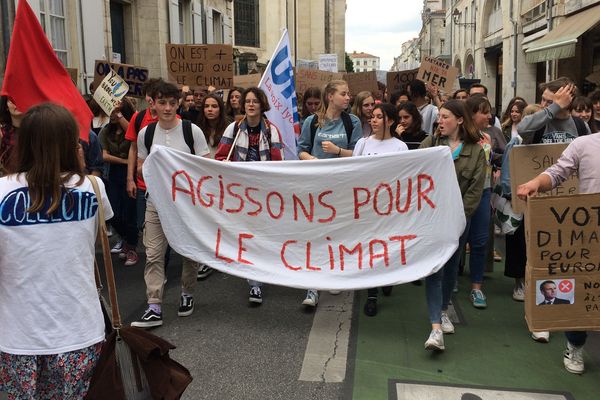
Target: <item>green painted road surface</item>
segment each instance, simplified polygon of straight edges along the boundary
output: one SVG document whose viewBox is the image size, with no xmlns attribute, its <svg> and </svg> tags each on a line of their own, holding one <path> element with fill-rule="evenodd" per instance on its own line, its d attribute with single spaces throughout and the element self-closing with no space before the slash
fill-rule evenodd
<svg viewBox="0 0 600 400">
<path fill-rule="evenodd" d="M 444 335 L 446 351 L 440 354 L 424 350 L 423 345 L 430 332 L 425 296 L 425 287 L 408 284 L 395 287 L 391 297 L 379 296 L 377 317 L 367 317 L 362 310 L 366 296 L 365 290 L 357 298 L 360 304 L 356 341 L 356 356 L 353 368 L 353 400 L 400 399 L 415 400 L 422 399 L 549 399 L 600 400 L 600 361 L 585 354 L 586 372 L 580 376 L 569 373 L 563 367 L 562 355 L 566 341 L 563 332 L 551 333 L 550 343 L 543 344 L 532 341 L 525 322 L 523 304 L 511 299 L 513 280 L 502 276 L 502 263 L 496 263 L 496 272 L 487 274 L 483 289 L 488 298 L 488 309 L 476 310 L 469 302 L 470 281 L 467 273 L 459 278 L 459 292 L 455 296 L 458 312 L 464 321 L 456 325 L 455 334 Z M 502 394 L 501 390 L 517 390 Z M 592 345 L 588 339 L 588 346 L 597 345 L 597 341 Z M 424 398 L 419 393 L 428 393 Z M 421 384 L 433 384 L 426 387 Z"/>
</svg>

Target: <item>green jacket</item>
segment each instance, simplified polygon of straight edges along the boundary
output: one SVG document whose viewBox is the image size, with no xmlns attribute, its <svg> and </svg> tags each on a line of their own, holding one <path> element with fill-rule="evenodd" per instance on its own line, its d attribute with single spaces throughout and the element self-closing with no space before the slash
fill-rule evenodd
<svg viewBox="0 0 600 400">
<path fill-rule="evenodd" d="M 454 162 L 458 183 L 462 196 L 464 211 L 467 218 L 471 217 L 477 208 L 480 202 L 483 190 L 486 173 L 485 153 L 481 145 L 477 144 L 464 143 L 458 158 Z M 421 142 L 420 148 L 427 148 L 436 145 L 448 146 L 448 141 L 446 137 L 430 135 Z"/>
</svg>

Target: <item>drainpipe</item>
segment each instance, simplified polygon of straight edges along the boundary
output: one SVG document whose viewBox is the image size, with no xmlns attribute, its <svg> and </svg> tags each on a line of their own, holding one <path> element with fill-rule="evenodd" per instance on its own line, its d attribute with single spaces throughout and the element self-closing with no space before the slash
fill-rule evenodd
<svg viewBox="0 0 600 400">
<path fill-rule="evenodd" d="M 9 15 L 9 6 L 8 2 L 3 1 L 1 4 L 0 14 L 2 17 L 2 39 L 4 54 L 1 55 L 6 63 L 7 60 L 10 43 L 11 31 L 11 27 Z"/>
<path fill-rule="evenodd" d="M 89 89 L 87 69 L 87 64 L 85 48 L 85 39 L 83 26 L 83 19 L 82 0 L 78 0 L 79 16 L 79 32 L 81 40 L 82 69 L 82 74 L 84 87 L 83 91 L 85 94 L 89 94 Z"/>
<path fill-rule="evenodd" d="M 517 97 L 517 74 L 518 70 L 517 65 L 518 60 L 517 55 L 518 27 L 517 22 L 514 18 L 514 0 L 511 0 L 510 7 L 510 21 L 512 25 L 513 29 L 513 85 L 512 83 L 513 91 L 513 97 Z"/>
<path fill-rule="evenodd" d="M 554 4 L 554 0 L 549 0 L 548 2 L 547 17 L 547 23 L 548 31 L 550 32 L 553 28 L 553 17 L 552 12 Z M 546 81 L 550 81 L 554 72 L 553 71 L 553 60 L 548 60 L 550 61 L 546 61 Z"/>
</svg>

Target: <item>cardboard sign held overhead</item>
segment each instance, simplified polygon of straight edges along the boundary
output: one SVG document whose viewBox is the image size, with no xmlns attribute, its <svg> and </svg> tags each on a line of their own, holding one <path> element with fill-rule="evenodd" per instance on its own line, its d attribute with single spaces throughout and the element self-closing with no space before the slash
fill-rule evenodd
<svg viewBox="0 0 600 400">
<path fill-rule="evenodd" d="M 334 53 L 332 54 L 319 54 L 319 61 L 318 66 L 319 70 L 331 72 L 338 72 L 338 55 Z"/>
<path fill-rule="evenodd" d="M 409 83 L 417 77 L 418 69 L 409 70 L 392 72 L 387 72 L 387 83 L 386 85 L 389 94 L 393 91 L 404 89 L 405 85 Z"/>
<path fill-rule="evenodd" d="M 106 114 L 106 115 L 110 116 L 119 103 L 127 93 L 129 89 L 128 84 L 113 70 L 111 70 L 109 75 L 104 78 L 96 89 L 93 96 L 94 99 Z"/>
<path fill-rule="evenodd" d="M 311 69 L 296 69 L 294 73 L 296 93 L 300 96 L 304 93 L 304 91 L 310 87 L 317 87 L 322 90 L 330 80 L 343 79 L 343 73 L 335 73 Z"/>
<path fill-rule="evenodd" d="M 110 75 L 111 69 L 117 73 L 117 74 L 126 81 L 130 88 L 129 95 L 135 97 L 142 98 L 142 86 L 149 80 L 149 70 L 144 67 L 127 64 L 111 63 L 104 60 L 96 60 L 95 63 L 93 88 L 97 88 L 102 80 L 108 75 Z"/>
<path fill-rule="evenodd" d="M 510 158 L 511 193 L 516 194 L 518 186 L 529 181 L 541 173 L 556 162 L 568 144 L 564 143 L 558 143 L 556 144 L 539 144 L 514 146 L 509 156 Z M 546 194 L 539 195 L 553 195 L 555 196 L 568 194 L 571 195 L 578 193 L 579 181 L 577 176 L 573 175 L 562 184 Z M 526 202 L 513 195 L 511 204 L 514 212 L 521 213 L 526 211 L 527 207 Z"/>
<path fill-rule="evenodd" d="M 234 76 L 233 81 L 234 86 L 240 87 L 245 89 L 251 87 L 256 87 L 259 85 L 262 74 L 250 74 L 248 75 L 238 75 Z"/>
<path fill-rule="evenodd" d="M 354 97 L 357 94 L 362 91 L 368 91 L 372 93 L 378 90 L 377 77 L 376 71 L 367 71 L 369 72 L 349 73 L 344 74 L 343 78 L 348 84 L 350 92 Z"/>
<path fill-rule="evenodd" d="M 580 330 L 598 329 L 600 325 L 600 213 L 600 194 L 585 194 L 585 195 L 537 197 L 529 198 L 526 219 L 527 245 L 527 258 L 525 296 L 525 306 L 526 320 L 531 331 Z"/>
<path fill-rule="evenodd" d="M 417 79 L 421 80 L 432 85 L 436 86 L 447 93 L 452 92 L 458 72 L 458 68 L 452 66 L 442 61 L 432 57 L 425 56 L 418 71 Z"/>
<path fill-rule="evenodd" d="M 205 88 L 212 86 L 218 89 L 227 89 L 233 87 L 233 50 L 231 45 L 214 44 L 206 45 L 192 45 L 166 44 L 168 79 L 180 86 L 186 85 L 195 88 Z"/>
</svg>

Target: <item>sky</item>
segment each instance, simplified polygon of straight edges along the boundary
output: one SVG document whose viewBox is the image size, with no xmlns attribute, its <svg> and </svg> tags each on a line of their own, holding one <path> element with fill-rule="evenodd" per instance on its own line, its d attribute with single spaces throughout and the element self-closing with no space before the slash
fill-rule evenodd
<svg viewBox="0 0 600 400">
<path fill-rule="evenodd" d="M 402 43 L 418 36 L 422 24 L 421 15 L 423 4 L 422 0 L 347 0 L 345 49 L 347 53 L 358 52 L 365 52 L 380 57 L 380 70 L 389 70 L 393 63 L 394 57 L 400 56 Z"/>
</svg>

